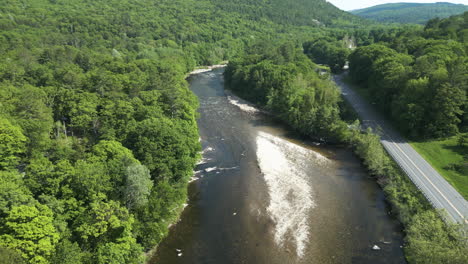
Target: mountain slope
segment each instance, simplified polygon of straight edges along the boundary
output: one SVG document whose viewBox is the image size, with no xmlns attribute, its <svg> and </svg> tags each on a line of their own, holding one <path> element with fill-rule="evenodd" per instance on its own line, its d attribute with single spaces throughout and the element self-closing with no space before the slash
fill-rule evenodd
<svg viewBox="0 0 468 264">
<path fill-rule="evenodd" d="M 262 19 L 268 19 L 276 23 L 296 25 L 300 26 L 333 25 L 355 23 L 367 23 L 363 19 L 341 10 L 325 0 L 296 0 L 292 1 L 276 0 L 211 0 L 213 4 L 223 10 L 230 12 L 234 12 L 247 15 L 249 19 L 257 20 Z"/>
<path fill-rule="evenodd" d="M 385 4 L 352 11 L 350 12 L 354 14 L 369 19 L 381 22 L 398 23 L 410 23 L 423 24 L 435 17 L 444 18 L 454 15 L 460 14 L 468 10 L 468 5 L 440 2 L 438 3 L 431 3 L 427 4 L 419 3 L 403 3 Z"/>
</svg>

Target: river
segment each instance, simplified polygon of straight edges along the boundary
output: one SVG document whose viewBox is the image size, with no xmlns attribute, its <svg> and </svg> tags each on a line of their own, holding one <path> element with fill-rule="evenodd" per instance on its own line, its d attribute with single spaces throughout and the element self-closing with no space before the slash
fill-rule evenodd
<svg viewBox="0 0 468 264">
<path fill-rule="evenodd" d="M 200 104 L 198 125 L 203 149 L 203 160 L 197 165 L 194 180 L 189 186 L 189 201 L 178 223 L 172 227 L 167 238 L 163 240 L 155 254 L 149 262 L 153 264 L 192 263 L 238 264 L 242 263 L 271 264 L 301 263 L 336 264 L 356 263 L 363 264 L 405 263 L 403 254 L 401 224 L 391 216 L 382 191 L 349 149 L 342 147 L 321 146 L 313 142 L 302 139 L 268 116 L 250 105 L 224 91 L 221 68 L 208 72 L 192 75 L 189 79 L 191 89 L 198 96 Z M 381 250 L 371 250 L 376 244 Z"/>
</svg>

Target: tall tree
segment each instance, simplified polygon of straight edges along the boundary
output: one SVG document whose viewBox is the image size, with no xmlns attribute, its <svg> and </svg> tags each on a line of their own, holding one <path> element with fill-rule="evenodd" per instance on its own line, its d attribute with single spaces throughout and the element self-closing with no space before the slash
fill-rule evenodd
<svg viewBox="0 0 468 264">
<path fill-rule="evenodd" d="M 25 144 L 27 141 L 26 137 L 24 136 L 20 127 L 14 125 L 8 120 L 4 118 L 0 117 L 0 169 L 11 169 L 15 168 L 18 164 L 20 160 L 20 155 L 25 152 Z"/>
</svg>

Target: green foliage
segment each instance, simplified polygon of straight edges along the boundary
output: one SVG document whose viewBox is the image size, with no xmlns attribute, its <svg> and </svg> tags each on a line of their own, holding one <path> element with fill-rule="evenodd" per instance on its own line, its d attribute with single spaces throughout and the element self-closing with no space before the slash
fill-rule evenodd
<svg viewBox="0 0 468 264">
<path fill-rule="evenodd" d="M 22 177 L 19 173 L 10 171 L 0 171 L 0 222 L 3 226 L 5 219 L 13 207 L 23 204 L 32 204 L 34 200 L 28 188 L 24 184 Z"/>
<path fill-rule="evenodd" d="M 341 67 L 347 54 L 341 43 L 372 43 L 393 38 L 404 30 L 377 26 L 339 10 L 323 0 L 268 1 L 246 0 L 239 1 L 189 0 L 162 1 L 78 0 L 47 0 L 27 1 L 5 0 L 0 7 L 0 53 L 3 59 L 0 63 L 0 228 L 1 246 L 17 251 L 27 263 L 143 263 L 142 252 L 157 245 L 167 233 L 169 224 L 176 218 L 187 196 L 187 183 L 200 150 L 196 120 L 198 103 L 185 81 L 186 74 L 197 65 L 217 63 L 224 60 L 232 60 L 225 78 L 233 85 L 245 83 L 244 93 L 270 110 L 281 114 L 281 118 L 306 135 L 329 138 L 346 134 L 343 123 L 339 121 L 339 92 L 320 71 L 302 52 L 298 44 L 317 39 L 332 39 L 334 43 L 321 42 L 314 47 L 321 59 L 335 70 Z M 449 78 L 460 79 L 463 64 L 461 60 L 459 66 L 446 71 L 435 71 L 429 78 L 445 81 Z M 443 65 L 432 61 L 443 60 L 444 54 L 435 54 L 421 59 L 418 65 Z M 427 28 L 427 33 L 445 29 L 446 23 L 433 23 L 434 30 Z M 445 94 L 457 94 L 451 85 L 439 92 L 439 97 Z M 454 51 L 450 58 L 464 50 L 455 44 L 446 47 Z M 463 30 L 455 30 L 449 36 L 463 37 Z M 8 250 L 0 253 L 16 259 L 15 254 Z M 292 40 L 296 41 L 277 46 L 276 41 Z M 451 106 L 441 102 L 439 109 L 447 109 Z M 234 59 L 248 53 L 244 59 Z"/>
<path fill-rule="evenodd" d="M 0 169 L 12 169 L 19 164 L 19 155 L 25 152 L 25 143 L 27 139 L 23 134 L 21 128 L 13 125 L 6 119 L 0 117 Z"/>
<path fill-rule="evenodd" d="M 456 227 L 449 227 L 440 220 L 436 212 L 430 211 L 426 211 L 413 216 L 412 221 L 407 230 L 408 236 L 408 260 L 412 263 L 447 263 L 460 264 L 468 262 L 468 247 L 466 237 L 462 236 L 463 232 L 467 232 L 461 229 L 457 231 Z"/>
<path fill-rule="evenodd" d="M 468 159 L 468 148 L 466 140 L 468 135 L 467 133 L 462 133 L 460 135 L 442 139 L 425 141 L 413 142 L 411 144 L 425 159 L 427 161 L 466 199 L 468 198 L 468 171 L 466 171 Z"/>
<path fill-rule="evenodd" d="M 78 264 L 82 263 L 83 255 L 84 255 L 81 250 L 77 242 L 72 243 L 67 239 L 63 239 L 57 244 L 55 253 L 50 262 L 54 264 Z"/>
<path fill-rule="evenodd" d="M 233 41 L 231 26 L 240 18 L 223 12 L 218 18 L 214 13 L 206 17 L 206 11 L 214 8 L 210 1 L 145 1 L 141 3 L 122 1 L 58 1 L 39 0 L 26 3 L 6 0 L 0 8 L 0 23 L 0 52 L 4 59 L 0 64 L 0 233 L 4 246 L 22 253 L 22 258 L 29 263 L 143 263 L 142 251 L 157 245 L 143 242 L 159 242 L 162 237 L 160 233 L 147 233 L 139 224 L 159 226 L 162 233 L 166 233 L 168 224 L 178 212 L 165 207 L 175 207 L 186 200 L 186 183 L 198 156 L 199 146 L 196 120 L 197 99 L 189 90 L 184 75 L 197 64 L 218 62 L 243 51 L 244 40 L 251 38 L 245 31 L 255 34 L 248 21 L 241 21 L 235 35 L 244 39 Z M 29 215 L 27 225 L 32 230 L 39 229 L 36 223 L 40 218 L 49 237 L 40 238 L 41 234 L 35 231 L 35 236 L 22 234 L 21 227 L 13 225 L 26 206 L 33 213 L 41 209 L 37 216 Z M 158 204 L 157 218 L 148 218 L 143 213 L 152 201 Z M 155 192 L 153 186 L 164 186 L 164 191 Z M 167 10 L 180 10 L 175 18 Z M 271 28 L 263 27 L 260 32 L 274 32 Z M 154 147 L 147 155 L 148 145 Z"/>
<path fill-rule="evenodd" d="M 445 223 L 440 217 L 440 214 L 433 209 L 419 191 L 413 184 L 397 167 L 396 163 L 393 162 L 383 148 L 379 141 L 379 137 L 374 134 L 370 130 L 365 133 L 360 132 L 359 124 L 355 122 L 352 126 L 351 133 L 347 134 L 346 139 L 353 147 L 357 155 L 362 158 L 363 162 L 369 170 L 377 179 L 379 183 L 384 189 L 386 195 L 398 217 L 405 226 L 406 235 L 405 239 L 408 245 L 405 248 L 405 253 L 410 263 L 464 263 L 467 261 L 468 247 L 466 240 L 463 236 L 465 227 Z"/>
<path fill-rule="evenodd" d="M 125 241 L 125 243 L 107 243 L 99 246 L 97 254 L 97 263 L 101 264 L 114 263 L 123 263 L 136 264 L 144 262 L 144 257 L 141 253 L 142 249 L 133 239 L 129 239 L 129 241 Z"/>
<path fill-rule="evenodd" d="M 161 118 L 150 118 L 138 123 L 135 130 L 131 132 L 126 145 L 131 146 L 134 151 L 135 155 L 151 172 L 154 180 L 170 180 L 176 182 L 183 179 L 189 175 L 198 156 L 196 153 L 200 149 L 198 141 L 196 138 L 197 133 L 193 122 L 189 121 L 175 123 L 172 119 L 163 117 Z"/>
<path fill-rule="evenodd" d="M 53 212 L 46 206 L 38 204 L 36 205 L 21 205 L 13 207 L 6 217 L 2 232 L 3 233 L 0 237 L 0 245 L 21 251 L 23 258 L 27 259 L 31 263 L 48 263 L 47 259 L 51 256 L 55 249 L 55 245 L 58 241 L 59 235 L 53 224 Z"/>
<path fill-rule="evenodd" d="M 384 4 L 362 9 L 351 11 L 354 14 L 369 19 L 381 22 L 392 23 L 411 23 L 424 24 L 429 20 L 435 18 L 445 18 L 453 15 L 457 15 L 462 13 L 468 11 L 468 6 L 461 4 L 456 4 L 441 2 L 437 3 L 394 3 Z"/>
<path fill-rule="evenodd" d="M 468 11 L 464 13 L 464 14 L 443 19 L 435 18 L 429 21 L 426 25 L 424 29 L 424 33 L 425 37 L 437 39 L 453 39 L 466 44 L 468 40 L 467 35 Z"/>
<path fill-rule="evenodd" d="M 346 43 L 342 41 L 337 41 L 326 39 L 320 39 L 322 40 L 311 41 L 304 43 L 304 51 L 313 61 L 317 63 L 329 65 L 333 72 L 340 72 L 343 68 L 346 63 L 348 57 L 350 53 L 349 47 L 346 47 Z"/>
<path fill-rule="evenodd" d="M 400 130 L 408 136 L 419 140 L 423 138 L 443 138 L 457 134 L 459 130 L 465 129 L 466 94 L 468 89 L 468 75 L 466 50 L 466 41 L 463 36 L 463 27 L 466 27 L 466 13 L 462 16 L 455 16 L 444 20 L 436 19 L 429 21 L 424 30 L 409 30 L 380 43 L 357 48 L 350 56 L 350 77 L 362 87 L 370 100 L 385 114 L 389 117 Z M 397 169 L 395 164 L 387 158 L 381 145 L 376 143 L 376 138 L 368 133 L 364 135 L 356 131 L 344 137 L 355 146 L 355 150 L 373 174 L 377 176 L 395 210 L 406 229 L 406 240 L 408 244 L 405 251 L 408 261 L 412 263 L 467 263 L 468 249 L 465 237 L 460 237 L 466 231 L 444 223 L 413 184 Z M 463 146 L 456 150 L 455 142 L 445 145 L 449 140 L 438 143 L 415 143 L 427 160 L 440 170 L 450 162 L 463 160 L 462 154 L 456 154 Z M 456 173 L 450 172 L 445 174 L 460 190 L 464 190 L 462 177 Z M 446 172 L 446 167 L 441 172 Z"/>
<path fill-rule="evenodd" d="M 292 43 L 284 43 L 274 47 L 268 48 L 269 54 L 255 54 L 257 47 L 252 47 L 251 54 L 241 59 L 230 62 L 225 72 L 226 85 L 231 89 L 242 96 L 265 107 L 276 114 L 300 133 L 314 137 L 334 138 L 330 131 L 335 131 L 339 117 L 338 102 L 340 98 L 338 89 L 327 79 L 319 74 L 320 68 L 314 64 Z"/>
<path fill-rule="evenodd" d="M 387 173 L 390 162 L 387 154 L 380 144 L 380 138 L 370 130 L 365 133 L 361 133 L 355 130 L 354 133 L 349 139 L 352 146 L 354 146 L 357 155 L 362 158 L 364 164 L 369 170 L 373 175 L 383 176 Z"/>
<path fill-rule="evenodd" d="M 24 135 L 28 138 L 27 145 L 29 153 L 36 151 L 43 151 L 49 143 L 49 134 L 52 124 L 51 109 L 46 105 L 47 97 L 45 92 L 39 88 L 28 84 L 13 86 L 11 84 L 4 82 L 0 82 L 0 105 L 6 106 L 2 109 L 3 115 L 11 117 L 15 124 L 21 127 Z"/>
<path fill-rule="evenodd" d="M 135 232 L 140 243 L 146 248 L 150 248 L 159 243 L 167 235 L 169 225 L 173 219 L 167 216 L 171 216 L 171 212 L 178 211 L 178 209 L 182 208 L 182 202 L 184 202 L 186 198 L 186 184 L 180 184 L 175 186 L 166 181 L 159 181 L 152 189 L 148 199 L 147 206 L 141 207 L 136 209 L 137 220 L 135 224 Z"/>
<path fill-rule="evenodd" d="M 225 0 L 212 0 L 215 4 L 223 10 L 232 11 L 237 13 L 244 14 L 250 19 L 257 20 L 268 18 L 275 22 L 282 24 L 288 24 L 314 26 L 337 25 L 341 26 L 352 25 L 352 23 L 366 23 L 366 22 L 339 9 L 325 1 L 321 0 L 302 0 L 290 1 L 272 0 L 268 1 L 258 0 L 234 0 L 229 1 Z"/>
<path fill-rule="evenodd" d="M 143 165 L 132 165 L 127 167 L 126 176 L 126 180 L 124 194 L 126 202 L 127 208 L 131 209 L 144 206 L 147 204 L 150 193 L 153 186 L 153 180 L 152 182 L 149 170 Z"/>
</svg>

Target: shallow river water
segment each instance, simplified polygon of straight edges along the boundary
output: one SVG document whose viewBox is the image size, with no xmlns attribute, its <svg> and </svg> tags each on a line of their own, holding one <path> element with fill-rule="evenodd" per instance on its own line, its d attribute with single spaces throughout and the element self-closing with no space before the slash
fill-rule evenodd
<svg viewBox="0 0 468 264">
<path fill-rule="evenodd" d="M 161 244 L 149 263 L 210 263 L 223 264 L 236 263 L 274 264 L 299 263 L 335 264 L 357 263 L 361 264 L 405 263 L 403 255 L 401 226 L 388 212 L 383 193 L 349 149 L 323 146 L 301 139 L 255 108 L 225 91 L 223 86 L 222 69 L 190 76 L 189 80 L 192 91 L 198 96 L 200 103 L 200 117 L 198 122 L 203 150 L 203 161 L 196 167 L 195 180 L 189 185 L 189 202 L 178 223 L 172 227 L 168 236 Z M 371 250 L 375 244 L 382 249 L 378 251 Z"/>
</svg>

